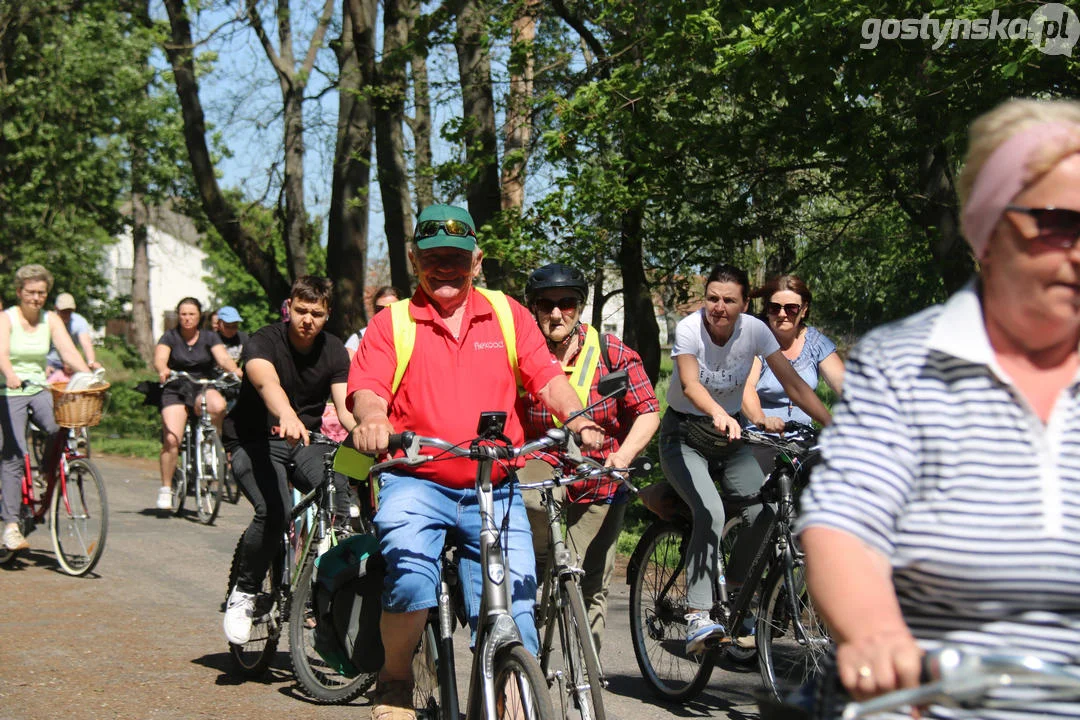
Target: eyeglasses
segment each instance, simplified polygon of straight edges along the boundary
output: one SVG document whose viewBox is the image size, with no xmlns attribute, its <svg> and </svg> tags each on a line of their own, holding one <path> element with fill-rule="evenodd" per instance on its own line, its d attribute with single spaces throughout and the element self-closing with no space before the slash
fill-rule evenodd
<svg viewBox="0 0 1080 720">
<path fill-rule="evenodd" d="M 445 220 L 426 220 L 417 224 L 414 239 L 417 241 L 437 235 L 441 229 L 448 235 L 452 236 L 463 237 L 469 236 L 476 237 L 475 231 L 466 222 L 453 219 Z"/>
<path fill-rule="evenodd" d="M 1037 234 L 1033 239 L 1049 247 L 1061 249 L 1069 249 L 1075 246 L 1080 236 L 1080 211 L 1071 209 L 1059 208 L 1032 208 L 1008 205 L 1005 210 L 1025 214 L 1035 219 Z"/>
<path fill-rule="evenodd" d="M 801 304 L 794 303 L 782 304 L 771 302 L 766 304 L 766 310 L 769 315 L 779 315 L 782 309 L 788 317 L 792 317 L 798 314 L 802 308 Z"/>
<path fill-rule="evenodd" d="M 560 311 L 564 313 L 576 310 L 580 302 L 577 297 L 566 296 L 556 301 L 546 298 L 537 298 L 533 303 L 534 307 L 539 311 L 543 313 L 551 313 L 557 306 Z"/>
</svg>

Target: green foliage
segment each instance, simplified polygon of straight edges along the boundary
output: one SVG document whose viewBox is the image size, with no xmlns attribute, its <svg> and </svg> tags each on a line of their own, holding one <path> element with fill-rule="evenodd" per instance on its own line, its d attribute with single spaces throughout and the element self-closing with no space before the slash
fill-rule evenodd
<svg viewBox="0 0 1080 720">
<path fill-rule="evenodd" d="M 147 447 L 152 447 L 152 455 L 156 455 L 160 448 L 160 434 L 161 422 L 159 408 L 143 405 L 144 395 L 135 390 L 135 385 L 144 380 L 157 381 L 157 376 L 142 360 L 136 349 L 119 337 L 109 336 L 96 350 L 97 358 L 106 369 L 106 378 L 110 383 L 108 398 L 101 424 L 92 430 L 92 439 L 95 449 L 104 452 L 116 451 L 128 455 L 132 447 L 142 447 L 141 456 L 147 456 Z M 99 439 L 110 439 L 107 445 L 100 444 Z"/>
</svg>

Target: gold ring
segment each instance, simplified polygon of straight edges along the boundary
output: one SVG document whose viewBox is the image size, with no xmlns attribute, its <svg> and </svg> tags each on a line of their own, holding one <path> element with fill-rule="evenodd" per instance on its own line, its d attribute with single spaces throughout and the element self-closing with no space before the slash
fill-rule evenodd
<svg viewBox="0 0 1080 720">
<path fill-rule="evenodd" d="M 868 665 L 864 665 L 859 668 L 857 672 L 859 677 L 865 679 L 869 679 L 872 675 L 872 668 Z"/>
</svg>

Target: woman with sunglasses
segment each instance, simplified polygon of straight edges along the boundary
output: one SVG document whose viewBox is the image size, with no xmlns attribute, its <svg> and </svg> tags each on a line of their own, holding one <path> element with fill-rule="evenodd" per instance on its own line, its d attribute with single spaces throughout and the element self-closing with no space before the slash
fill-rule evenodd
<svg viewBox="0 0 1080 720">
<path fill-rule="evenodd" d="M 809 588 L 837 643 L 837 669 L 843 685 L 860 699 L 918 683 L 922 651 L 944 643 L 975 653 L 991 651 L 1031 655 L 1080 667 L 1080 328 L 1080 103 L 1061 101 L 1010 100 L 976 120 L 970 130 L 967 159 L 957 181 L 963 233 L 979 266 L 976 277 L 944 303 L 869 333 L 851 352 L 835 424 L 822 435 L 823 457 L 802 497 L 801 544 L 806 553 Z M 1020 702 L 996 717 L 1080 717 L 1077 698 L 1035 696 L 1018 689 L 995 691 L 996 702 Z M 959 717 L 954 708 L 920 708 L 923 717 Z M 990 717 L 989 709 L 961 717 Z"/>
<path fill-rule="evenodd" d="M 379 287 L 374 294 L 372 300 L 374 308 L 373 315 L 388 307 L 399 300 L 403 297 L 402 293 L 392 286 L 387 286 Z M 366 328 L 361 328 L 356 332 L 349 336 L 345 343 L 345 346 L 351 361 L 358 349 Z"/>
<path fill-rule="evenodd" d="M 802 279 L 794 275 L 780 275 L 769 280 L 755 295 L 766 300 L 764 318 L 780 346 L 781 352 L 791 363 L 801 378 L 812 388 L 816 388 L 821 378 L 838 396 L 842 388 L 844 365 L 836 351 L 835 343 L 814 327 L 807 325 L 812 297 L 810 289 Z M 744 416 L 755 425 L 769 432 L 780 432 L 787 420 L 808 424 L 813 421 L 808 414 L 792 402 L 776 376 L 760 357 L 756 357 L 747 380 L 742 406 Z"/>
<path fill-rule="evenodd" d="M 724 467 L 720 483 L 723 492 L 738 496 L 754 495 L 765 478 L 749 446 L 740 442 L 743 391 L 755 357 L 763 356 L 789 396 L 815 420 L 828 425 L 831 416 L 808 384 L 802 380 L 780 350 L 779 344 L 765 324 L 746 313 L 750 285 L 745 271 L 723 263 L 715 266 L 706 280 L 703 308 L 678 322 L 671 353 L 675 364 L 667 395 L 668 407 L 660 426 L 660 460 L 664 474 L 692 511 L 691 551 L 687 561 L 687 653 L 697 654 L 725 636 L 725 629 L 709 617 L 713 602 L 713 579 L 719 577 L 719 545 L 726 519 L 722 501 L 709 467 L 719 463 Z M 757 505 L 741 510 L 745 531 L 739 533 L 726 576 L 730 592 L 740 584 L 770 524 L 768 515 Z"/>
</svg>

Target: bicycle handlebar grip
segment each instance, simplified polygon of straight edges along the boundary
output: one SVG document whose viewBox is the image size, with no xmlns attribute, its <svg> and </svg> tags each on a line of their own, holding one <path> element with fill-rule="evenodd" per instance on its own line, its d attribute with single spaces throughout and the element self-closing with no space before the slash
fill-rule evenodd
<svg viewBox="0 0 1080 720">
<path fill-rule="evenodd" d="M 388 450 L 391 454 L 404 449 L 411 444 L 415 433 L 407 431 L 400 433 L 393 433 L 389 435 Z"/>
</svg>

